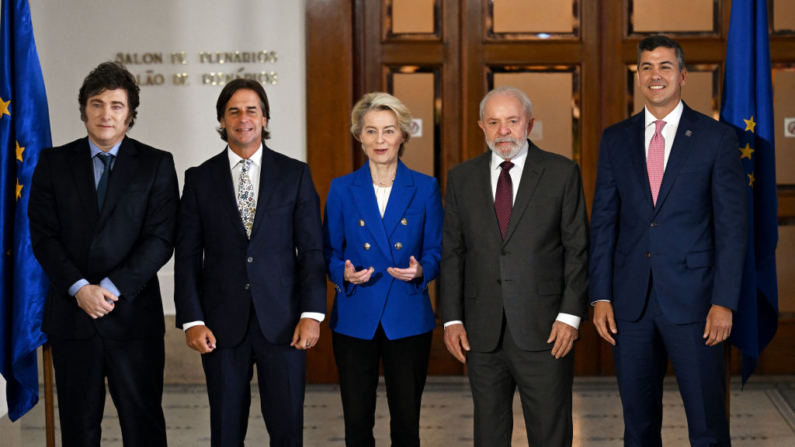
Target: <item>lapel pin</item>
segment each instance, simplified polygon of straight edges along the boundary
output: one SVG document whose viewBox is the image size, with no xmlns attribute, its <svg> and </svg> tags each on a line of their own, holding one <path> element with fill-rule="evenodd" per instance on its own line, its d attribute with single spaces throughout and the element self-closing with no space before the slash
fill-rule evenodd
<svg viewBox="0 0 795 447">
<path fill-rule="evenodd" d="M 685 133 L 686 136 L 689 137 L 692 135 L 692 131 L 691 130 L 687 130 Z"/>
</svg>

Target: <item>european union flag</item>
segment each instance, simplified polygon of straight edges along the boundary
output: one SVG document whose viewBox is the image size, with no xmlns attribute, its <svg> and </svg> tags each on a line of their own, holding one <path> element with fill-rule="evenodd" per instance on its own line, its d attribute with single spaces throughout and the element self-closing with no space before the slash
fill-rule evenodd
<svg viewBox="0 0 795 447">
<path fill-rule="evenodd" d="M 744 385 L 757 366 L 759 355 L 775 335 L 778 323 L 778 300 L 775 251 L 778 242 L 777 189 L 775 176 L 774 125 L 772 85 L 766 0 L 733 0 L 726 58 L 721 120 L 735 128 L 740 142 L 739 152 L 748 182 L 749 241 L 746 255 L 739 308 L 734 316 L 731 343 L 743 352 L 742 378 Z"/>
<path fill-rule="evenodd" d="M 32 253 L 27 212 L 31 179 L 41 150 L 51 145 L 51 139 L 48 109 L 44 85 L 34 39 L 28 0 L 2 0 L 2 11 L 0 55 L 0 151 L 2 159 L 0 166 L 0 267 L 3 283 L 0 287 L 0 372 L 8 383 L 6 391 L 10 419 L 15 422 L 38 402 L 38 382 L 36 349 L 47 340 L 41 329 L 42 314 L 49 281 Z"/>
</svg>

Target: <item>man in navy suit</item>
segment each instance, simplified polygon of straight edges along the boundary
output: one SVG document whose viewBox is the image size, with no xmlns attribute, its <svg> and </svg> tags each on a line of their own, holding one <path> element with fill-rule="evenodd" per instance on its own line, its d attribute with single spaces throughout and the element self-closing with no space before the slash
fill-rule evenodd
<svg viewBox="0 0 795 447">
<path fill-rule="evenodd" d="M 730 446 L 729 429 L 725 408 L 724 340 L 730 336 L 733 311 L 737 309 L 744 258 L 747 246 L 746 183 L 740 163 L 736 135 L 732 129 L 687 107 L 680 99 L 687 77 L 682 48 L 674 41 L 664 36 L 651 36 L 639 42 L 637 82 L 647 104 L 644 111 L 603 131 L 591 223 L 590 297 L 594 310 L 594 323 L 601 337 L 612 344 L 624 413 L 626 446 L 661 446 L 662 386 L 669 357 L 672 362 L 687 415 L 690 443 L 694 446 Z"/>
<path fill-rule="evenodd" d="M 211 407 L 211 442 L 213 446 L 242 446 L 247 431 L 253 365 L 257 365 L 262 414 L 270 435 L 272 446 L 302 446 L 305 369 L 305 352 L 317 343 L 320 325 L 326 309 L 326 282 L 319 200 L 307 165 L 273 151 L 263 143 L 269 136 L 267 124 L 270 117 L 268 100 L 262 85 L 253 80 L 237 79 L 226 85 L 220 94 L 216 107 L 220 136 L 229 144 L 225 150 L 199 166 L 187 170 L 178 219 L 175 263 L 177 326 L 185 330 L 187 346 L 201 353 Z"/>
<path fill-rule="evenodd" d="M 52 347 L 58 393 L 60 424 L 63 446 L 100 446 L 106 381 L 117 410 L 124 446 L 158 447 L 167 445 L 165 420 L 161 407 L 165 356 L 164 339 L 165 325 L 157 272 L 172 256 L 179 192 L 172 154 L 151 147 L 125 136 L 134 124 L 139 103 L 139 88 L 134 78 L 120 63 L 106 62 L 94 69 L 85 79 L 78 96 L 82 121 L 86 124 L 87 136 L 62 146 L 43 150 L 34 173 L 28 211 L 33 251 L 51 282 L 45 306 L 42 325 Z"/>
</svg>

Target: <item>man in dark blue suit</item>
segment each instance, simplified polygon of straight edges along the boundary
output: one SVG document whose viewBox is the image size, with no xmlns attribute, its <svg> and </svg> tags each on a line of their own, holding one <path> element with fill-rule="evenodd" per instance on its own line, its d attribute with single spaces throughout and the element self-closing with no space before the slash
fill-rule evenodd
<svg viewBox="0 0 795 447">
<path fill-rule="evenodd" d="M 253 365 L 257 365 L 262 412 L 273 446 L 302 446 L 305 369 L 305 351 L 316 344 L 326 308 L 325 270 L 319 200 L 307 165 L 272 151 L 263 142 L 269 138 L 267 123 L 270 117 L 268 100 L 262 85 L 252 80 L 237 79 L 225 85 L 216 105 L 220 136 L 229 146 L 218 155 L 186 172 L 184 190 L 179 210 L 175 259 L 177 326 L 185 330 L 187 346 L 201 353 L 211 408 L 211 442 L 213 446 L 242 446 L 247 431 Z"/>
<path fill-rule="evenodd" d="M 647 104 L 644 111 L 603 131 L 591 223 L 590 298 L 594 308 L 594 322 L 601 337 L 612 344 L 624 413 L 626 446 L 661 446 L 662 388 L 668 357 L 672 361 L 687 415 L 690 443 L 694 446 L 730 445 L 728 421 L 725 412 L 725 383 L 723 342 L 730 335 L 733 310 L 737 310 L 747 234 L 745 181 L 739 158 L 737 139 L 732 129 L 687 107 L 681 100 L 681 89 L 687 78 L 682 48 L 674 41 L 664 36 L 652 36 L 639 42 L 637 82 Z"/>
</svg>

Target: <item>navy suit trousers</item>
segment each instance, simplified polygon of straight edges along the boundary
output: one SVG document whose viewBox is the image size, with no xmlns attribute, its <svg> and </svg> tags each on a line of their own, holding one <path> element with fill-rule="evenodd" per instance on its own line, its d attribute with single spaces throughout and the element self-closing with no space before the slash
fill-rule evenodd
<svg viewBox="0 0 795 447">
<path fill-rule="evenodd" d="M 720 446 L 730 446 L 729 428 L 725 410 L 725 369 L 722 343 L 712 347 L 706 346 L 703 336 L 705 322 L 682 325 L 673 324 L 661 311 L 656 295 L 652 290 L 640 320 L 634 322 L 617 320 L 616 345 L 613 349 L 618 383 L 622 401 L 625 425 L 624 444 L 628 447 L 632 446 L 647 447 L 662 446 L 661 433 L 663 413 L 663 384 L 669 357 L 672 362 L 687 416 L 690 444 L 695 447 Z"/>
<path fill-rule="evenodd" d="M 242 342 L 233 348 L 218 348 L 210 353 L 201 355 L 205 373 L 210 404 L 211 424 L 211 446 L 216 447 L 243 447 L 248 425 L 251 396 L 250 383 L 253 377 L 254 363 L 257 367 L 262 413 L 270 438 L 270 445 L 276 447 L 302 447 L 303 421 L 303 410 L 306 376 L 306 359 L 304 351 L 298 350 L 288 344 L 272 344 L 263 335 L 255 314 L 252 309 L 247 332 Z"/>
</svg>

